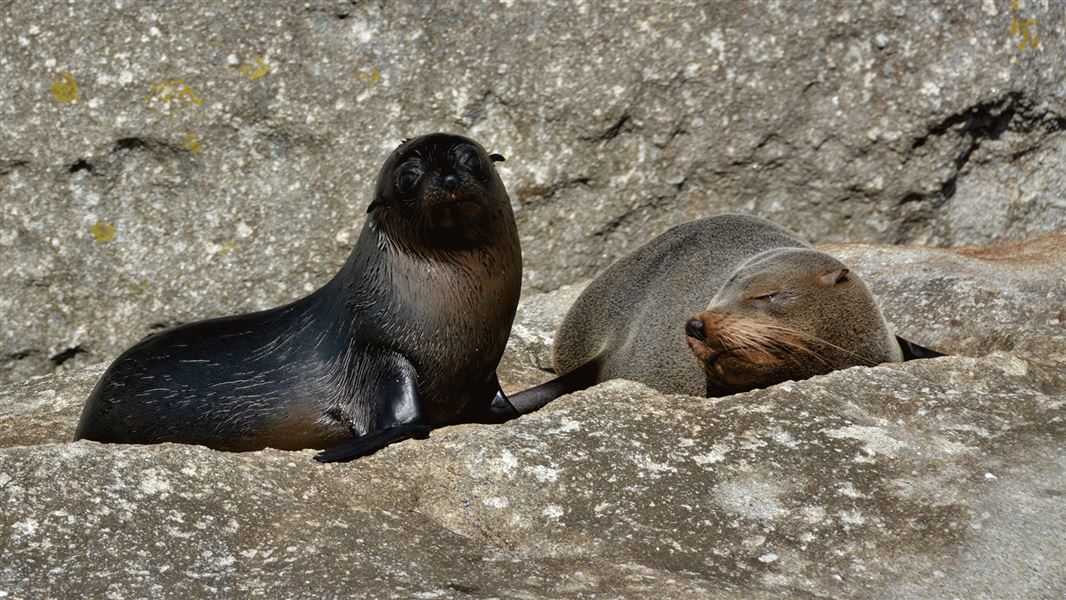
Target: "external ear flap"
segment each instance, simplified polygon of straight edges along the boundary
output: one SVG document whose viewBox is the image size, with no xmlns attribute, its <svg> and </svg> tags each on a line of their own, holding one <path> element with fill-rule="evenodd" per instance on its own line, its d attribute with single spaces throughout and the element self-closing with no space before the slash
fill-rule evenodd
<svg viewBox="0 0 1066 600">
<path fill-rule="evenodd" d="M 842 269 L 835 270 L 821 276 L 821 282 L 827 286 L 832 286 L 844 282 L 848 280 L 849 269 L 845 268 L 840 268 Z"/>
<path fill-rule="evenodd" d="M 378 197 L 373 200 L 366 210 L 368 214 L 374 210 L 377 207 L 384 204 L 385 202 L 383 198 Z"/>
<path fill-rule="evenodd" d="M 896 338 L 902 352 L 904 361 L 939 357 L 947 355 L 919 345 L 909 341 L 897 335 Z"/>
<path fill-rule="evenodd" d="M 495 163 L 496 162 L 503 162 L 506 160 L 504 156 L 500 154 L 496 153 L 494 153 L 489 155 L 490 160 Z"/>
</svg>

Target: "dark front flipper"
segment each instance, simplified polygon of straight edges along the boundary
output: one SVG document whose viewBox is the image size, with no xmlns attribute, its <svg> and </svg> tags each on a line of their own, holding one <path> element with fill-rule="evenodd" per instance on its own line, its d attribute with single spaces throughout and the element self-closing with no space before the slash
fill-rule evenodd
<svg viewBox="0 0 1066 600">
<path fill-rule="evenodd" d="M 498 388 L 489 406 L 488 415 L 487 419 L 481 422 L 490 423 L 502 423 L 518 417 L 521 413 L 516 410 L 502 390 Z"/>
<path fill-rule="evenodd" d="M 458 423 L 475 423 L 496 424 L 505 422 L 517 417 L 521 414 L 513 407 L 501 388 L 496 374 L 495 373 L 485 382 L 481 393 L 476 394 L 476 398 L 491 398 L 487 404 L 483 401 L 471 403 L 464 410 L 453 422 Z"/>
<path fill-rule="evenodd" d="M 895 336 L 903 355 L 903 360 L 906 361 L 917 359 L 933 358 L 947 355 L 939 352 L 922 346 L 909 341 L 899 336 Z"/>
<path fill-rule="evenodd" d="M 571 371 L 537 386 L 522 391 L 511 396 L 509 400 L 510 405 L 521 414 L 527 414 L 533 412 L 559 397 L 573 392 L 587 388 L 597 383 L 599 372 L 599 359 L 593 359 Z"/>
<path fill-rule="evenodd" d="M 389 352 L 377 358 L 376 369 L 368 381 L 363 382 L 357 401 L 376 403 L 376 418 L 373 428 L 364 435 L 357 435 L 350 441 L 328 449 L 315 456 L 318 462 L 342 462 L 368 455 L 389 444 L 406 439 L 427 437 L 431 428 L 425 421 L 417 381 L 417 375 L 412 365 L 401 355 Z"/>
<path fill-rule="evenodd" d="M 427 438 L 431 428 L 424 424 L 417 423 L 413 424 L 404 424 L 389 428 L 372 432 L 354 439 L 346 443 L 328 449 L 321 452 L 314 457 L 317 462 L 345 462 L 371 454 L 388 445 L 405 439 L 416 438 Z"/>
</svg>

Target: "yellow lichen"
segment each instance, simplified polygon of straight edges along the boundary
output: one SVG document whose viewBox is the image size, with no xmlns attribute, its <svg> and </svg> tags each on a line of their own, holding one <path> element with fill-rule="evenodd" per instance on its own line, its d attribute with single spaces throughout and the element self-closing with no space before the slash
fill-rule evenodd
<svg viewBox="0 0 1066 600">
<path fill-rule="evenodd" d="M 79 91 L 79 87 L 75 78 L 71 73 L 65 71 L 56 77 L 51 86 L 51 93 L 59 102 L 69 103 L 73 102 L 77 99 Z"/>
<path fill-rule="evenodd" d="M 232 252 L 236 246 L 236 242 L 225 242 L 221 244 L 221 248 L 215 253 L 220 256 L 225 256 Z"/>
<path fill-rule="evenodd" d="M 186 133 L 183 139 L 183 147 L 195 154 L 199 153 L 201 150 L 201 143 L 199 140 L 199 135 L 195 133 Z"/>
<path fill-rule="evenodd" d="M 133 294 L 138 295 L 143 294 L 148 288 L 150 284 L 146 281 L 135 283 L 130 285 L 130 289 Z"/>
<path fill-rule="evenodd" d="M 203 102 L 182 79 L 168 79 L 152 85 L 150 93 L 146 97 L 146 102 L 152 104 L 159 108 L 175 106 L 180 109 L 188 103 L 202 108 Z"/>
<path fill-rule="evenodd" d="M 90 229 L 90 231 L 97 241 L 104 243 L 108 242 L 115 237 L 117 231 L 115 226 L 103 221 L 97 221 Z"/>
<path fill-rule="evenodd" d="M 363 71 L 356 71 L 356 78 L 362 81 L 368 85 L 376 84 L 380 78 L 380 70 L 375 66 L 371 71 L 367 72 Z"/>
<path fill-rule="evenodd" d="M 1031 31 L 1031 28 L 1035 29 L 1038 21 L 1034 18 L 1023 19 L 1016 17 L 1012 17 L 1010 27 L 1011 36 L 1021 37 L 1021 41 L 1016 48 L 1023 49 L 1027 47 L 1037 48 L 1039 44 L 1039 37 L 1035 31 Z M 1010 8 L 1012 12 L 1019 10 L 1019 2 L 1013 1 Z"/>
<path fill-rule="evenodd" d="M 246 64 L 240 67 L 240 72 L 249 78 L 247 79 L 254 81 L 266 75 L 270 72 L 270 65 L 266 62 L 262 56 L 255 56 L 255 64 Z"/>
</svg>

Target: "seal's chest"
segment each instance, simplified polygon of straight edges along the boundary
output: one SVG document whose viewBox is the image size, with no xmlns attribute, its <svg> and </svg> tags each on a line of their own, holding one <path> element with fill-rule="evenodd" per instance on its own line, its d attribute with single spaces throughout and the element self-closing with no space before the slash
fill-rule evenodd
<svg viewBox="0 0 1066 600">
<path fill-rule="evenodd" d="M 483 263 L 471 260 L 471 264 L 444 264 L 429 262 L 424 264 L 411 290 L 413 299 L 425 310 L 455 325 L 464 325 L 476 328 L 484 327 L 509 329 L 518 298 L 520 286 L 520 271 L 515 270 L 516 275 L 507 271 L 489 268 Z"/>
</svg>

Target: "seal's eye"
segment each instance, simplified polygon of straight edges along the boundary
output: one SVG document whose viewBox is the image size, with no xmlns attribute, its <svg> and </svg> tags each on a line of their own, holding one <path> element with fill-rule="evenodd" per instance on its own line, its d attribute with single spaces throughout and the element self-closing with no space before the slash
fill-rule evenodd
<svg viewBox="0 0 1066 600">
<path fill-rule="evenodd" d="M 774 302 L 778 297 L 780 292 L 774 291 L 751 297 L 751 299 L 765 302 Z"/>
<path fill-rule="evenodd" d="M 405 165 L 399 172 L 396 183 L 397 191 L 403 194 L 409 194 L 414 192 L 422 176 L 422 170 L 420 166 L 415 163 L 410 165 Z"/>
<path fill-rule="evenodd" d="M 453 151 L 452 157 L 456 166 L 481 178 L 483 178 L 487 175 L 486 166 L 477 150 L 473 147 L 467 144 L 463 144 L 456 147 Z"/>
</svg>

